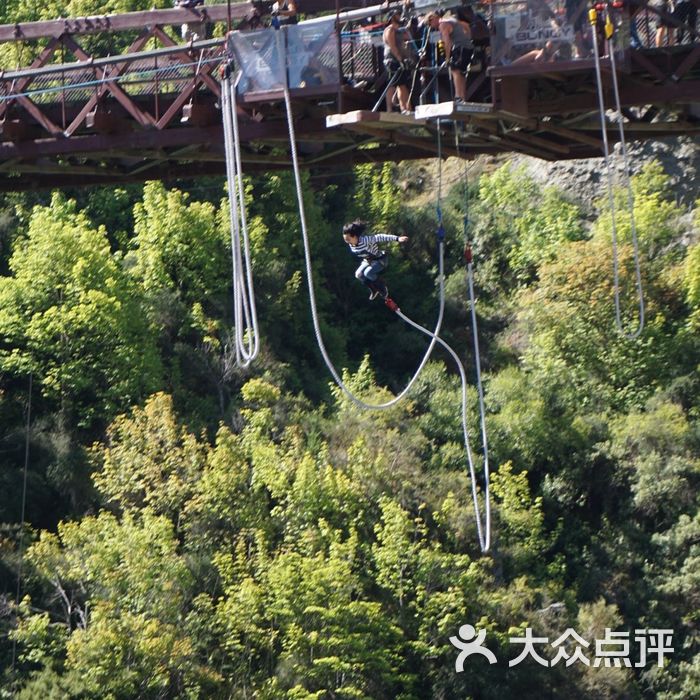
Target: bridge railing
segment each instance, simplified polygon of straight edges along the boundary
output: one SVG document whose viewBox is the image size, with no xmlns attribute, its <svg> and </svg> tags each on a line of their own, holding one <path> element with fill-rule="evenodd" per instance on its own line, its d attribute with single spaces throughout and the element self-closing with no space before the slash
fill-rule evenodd
<svg viewBox="0 0 700 700">
<path fill-rule="evenodd" d="M 631 22 L 632 48 L 660 48 L 700 43 L 700 37 L 697 20 L 699 12 L 693 1 L 677 2 L 674 10 L 669 0 L 648 0 L 648 2 L 631 3 L 629 7 Z"/>
<path fill-rule="evenodd" d="M 118 125 L 114 119 L 129 119 L 142 127 L 164 129 L 180 119 L 186 104 L 193 104 L 201 93 L 220 95 L 219 83 L 211 73 L 225 60 L 223 39 L 198 42 L 190 46 L 172 46 L 124 55 L 57 65 L 48 65 L 0 74 L 0 139 L 21 139 L 29 137 L 32 128 L 39 127 L 52 136 L 70 136 L 78 132 L 92 131 L 97 128 L 126 128 L 126 124 Z M 106 114 L 113 115 L 108 121 L 103 118 Z"/>
<path fill-rule="evenodd" d="M 341 28 L 341 34 L 342 72 L 351 84 L 371 84 L 382 70 L 382 32 L 385 24 L 372 22 L 371 23 L 354 26 L 350 24 Z"/>
<path fill-rule="evenodd" d="M 218 41 L 219 45 L 192 52 L 179 48 L 175 51 L 155 51 L 143 57 L 116 56 L 108 60 L 90 62 L 86 61 L 59 65 L 55 71 L 52 65 L 33 75 L 28 70 L 26 78 L 23 71 L 10 72 L 0 80 L 0 102 L 14 97 L 27 95 L 35 104 L 47 104 L 59 101 L 72 102 L 84 101 L 106 84 L 113 84 L 132 97 L 182 92 L 195 81 L 203 66 L 222 63 L 224 55 L 222 43 Z M 16 90 L 25 83 L 23 90 Z"/>
</svg>

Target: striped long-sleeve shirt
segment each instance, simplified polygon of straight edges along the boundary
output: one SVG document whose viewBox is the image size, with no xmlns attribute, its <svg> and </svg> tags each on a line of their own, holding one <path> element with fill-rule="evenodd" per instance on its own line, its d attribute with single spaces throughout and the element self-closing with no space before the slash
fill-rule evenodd
<svg viewBox="0 0 700 700">
<path fill-rule="evenodd" d="M 386 234 L 376 234 L 374 235 L 367 235 L 359 236 L 357 245 L 349 245 L 352 253 L 358 257 L 365 259 L 372 260 L 379 258 L 384 255 L 384 251 L 380 250 L 378 243 L 393 242 L 398 241 L 399 237 L 394 235 Z"/>
</svg>

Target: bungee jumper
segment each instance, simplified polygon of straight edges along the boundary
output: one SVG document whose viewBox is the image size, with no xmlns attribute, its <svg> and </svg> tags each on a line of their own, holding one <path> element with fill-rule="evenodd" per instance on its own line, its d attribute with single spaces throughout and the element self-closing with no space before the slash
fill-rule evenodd
<svg viewBox="0 0 700 700">
<path fill-rule="evenodd" d="M 362 261 L 355 273 L 355 277 L 362 283 L 370 289 L 369 299 L 373 300 L 380 296 L 386 301 L 389 297 L 387 287 L 384 281 L 380 276 L 388 266 L 388 253 L 380 249 L 378 244 L 390 242 L 406 243 L 409 237 L 405 235 L 398 236 L 389 234 L 365 234 L 367 226 L 366 222 L 356 220 L 345 224 L 343 228 L 343 238 L 353 254 Z"/>
</svg>

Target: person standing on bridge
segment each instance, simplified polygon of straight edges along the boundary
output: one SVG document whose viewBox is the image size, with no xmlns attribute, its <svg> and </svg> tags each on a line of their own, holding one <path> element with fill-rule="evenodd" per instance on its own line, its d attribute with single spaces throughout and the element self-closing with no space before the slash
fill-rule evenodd
<svg viewBox="0 0 700 700">
<path fill-rule="evenodd" d="M 389 85 L 386 91 L 386 99 L 387 111 L 392 112 L 394 96 L 398 96 L 399 106 L 402 114 L 411 114 L 410 89 L 413 68 L 410 51 L 407 45 L 407 31 L 400 25 L 401 9 L 397 7 L 391 10 L 383 33 L 384 53 L 384 63 L 389 76 Z"/>
<path fill-rule="evenodd" d="M 279 28 L 280 26 L 298 24 L 298 14 L 296 0 L 278 0 L 272 4 L 272 26 L 275 28 Z"/>
<path fill-rule="evenodd" d="M 345 224 L 343 228 L 343 238 L 350 248 L 351 252 L 362 261 L 354 276 L 371 290 L 369 299 L 372 300 L 381 295 L 384 299 L 388 299 L 388 290 L 384 281 L 380 276 L 387 266 L 388 260 L 387 252 L 379 248 L 379 243 L 393 242 L 404 243 L 408 241 L 408 237 L 404 235 L 398 236 L 387 234 L 378 234 L 372 235 L 364 234 L 368 225 L 364 222 L 356 220 Z"/>
<path fill-rule="evenodd" d="M 470 26 L 466 21 L 455 18 L 441 19 L 437 13 L 432 12 L 425 16 L 423 23 L 432 30 L 439 30 L 444 47 L 446 59 L 452 76 L 455 93 L 454 102 L 466 102 L 467 84 L 465 75 L 473 58 L 474 50 Z"/>
</svg>

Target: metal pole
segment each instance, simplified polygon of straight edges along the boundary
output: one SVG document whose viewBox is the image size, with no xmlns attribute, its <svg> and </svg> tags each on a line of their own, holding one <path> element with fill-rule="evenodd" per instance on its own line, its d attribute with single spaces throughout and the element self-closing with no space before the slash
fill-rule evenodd
<svg viewBox="0 0 700 700">
<path fill-rule="evenodd" d="M 154 64 L 155 72 L 154 76 L 155 80 L 155 116 L 157 122 L 160 119 L 159 108 L 159 88 L 158 57 L 156 56 L 154 60 Z"/>
<path fill-rule="evenodd" d="M 339 19 L 340 11 L 340 5 L 339 0 L 336 0 L 336 20 L 335 27 L 337 43 L 338 76 L 338 92 L 337 103 L 338 113 L 343 113 L 343 80 L 344 78 L 343 73 L 342 50 L 341 28 Z"/>
<path fill-rule="evenodd" d="M 62 129 L 65 130 L 66 128 L 66 106 L 65 83 L 65 72 L 61 72 L 61 103 L 62 125 Z M 61 60 L 63 64 L 65 60 L 65 45 L 63 37 L 61 37 Z"/>
</svg>

